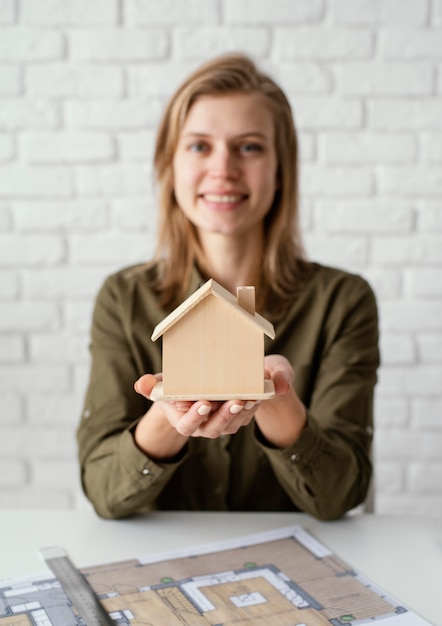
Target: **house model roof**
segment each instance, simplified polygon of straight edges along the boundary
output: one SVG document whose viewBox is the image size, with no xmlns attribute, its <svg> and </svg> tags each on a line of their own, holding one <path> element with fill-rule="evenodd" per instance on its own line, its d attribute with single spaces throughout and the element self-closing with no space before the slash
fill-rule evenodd
<svg viewBox="0 0 442 626">
<path fill-rule="evenodd" d="M 233 308 L 240 315 L 244 317 L 251 323 L 257 326 L 268 336 L 274 340 L 275 332 L 272 324 L 263 317 L 257 313 L 251 314 L 239 304 L 235 296 L 215 281 L 210 279 L 182 303 L 159 324 L 154 329 L 151 339 L 155 341 L 207 296 L 211 295 L 215 296 Z"/>
</svg>

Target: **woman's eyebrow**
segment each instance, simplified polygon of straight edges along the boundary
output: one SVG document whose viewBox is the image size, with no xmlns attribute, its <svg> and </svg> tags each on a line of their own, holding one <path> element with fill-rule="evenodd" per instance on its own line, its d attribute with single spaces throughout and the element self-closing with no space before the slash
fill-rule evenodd
<svg viewBox="0 0 442 626">
<path fill-rule="evenodd" d="M 257 137 L 266 140 L 270 139 L 269 135 L 260 131 L 252 130 L 244 132 L 232 136 L 232 138 L 238 138 Z M 182 137 L 210 137 L 213 135 L 210 133 L 188 130 L 182 134 Z"/>
</svg>

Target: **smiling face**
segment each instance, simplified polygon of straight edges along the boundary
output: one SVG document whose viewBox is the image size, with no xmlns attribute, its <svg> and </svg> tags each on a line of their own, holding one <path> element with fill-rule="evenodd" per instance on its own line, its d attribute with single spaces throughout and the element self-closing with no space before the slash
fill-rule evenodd
<svg viewBox="0 0 442 626">
<path fill-rule="evenodd" d="M 263 220 L 272 205 L 277 187 L 277 162 L 273 120 L 263 97 L 257 93 L 199 97 L 190 109 L 181 132 L 173 160 L 174 193 L 178 204 L 189 220 L 194 224 L 201 236 L 208 232 L 237 236 L 253 233 L 262 233 Z"/>
</svg>

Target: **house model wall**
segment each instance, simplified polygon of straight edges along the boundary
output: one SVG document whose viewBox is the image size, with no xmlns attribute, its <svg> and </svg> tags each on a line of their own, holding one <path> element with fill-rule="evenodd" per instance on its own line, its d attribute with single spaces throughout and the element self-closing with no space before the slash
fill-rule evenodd
<svg viewBox="0 0 442 626">
<path fill-rule="evenodd" d="M 237 298 L 213 280 L 209 280 L 156 327 L 152 335 L 152 341 L 163 337 L 163 382 L 156 387 L 151 395 L 153 399 L 165 398 L 198 399 L 260 399 L 274 396 L 273 382 L 264 380 L 264 335 L 274 338 L 274 327 L 254 310 L 254 287 L 239 287 Z"/>
</svg>

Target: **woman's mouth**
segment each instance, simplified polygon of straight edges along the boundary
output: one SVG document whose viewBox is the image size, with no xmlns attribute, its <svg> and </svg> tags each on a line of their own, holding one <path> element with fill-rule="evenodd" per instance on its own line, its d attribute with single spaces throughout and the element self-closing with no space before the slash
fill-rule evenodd
<svg viewBox="0 0 442 626">
<path fill-rule="evenodd" d="M 226 203 L 224 204 L 239 202 L 244 198 L 244 195 L 236 194 L 204 194 L 203 197 L 206 201 L 216 203 Z"/>
</svg>

